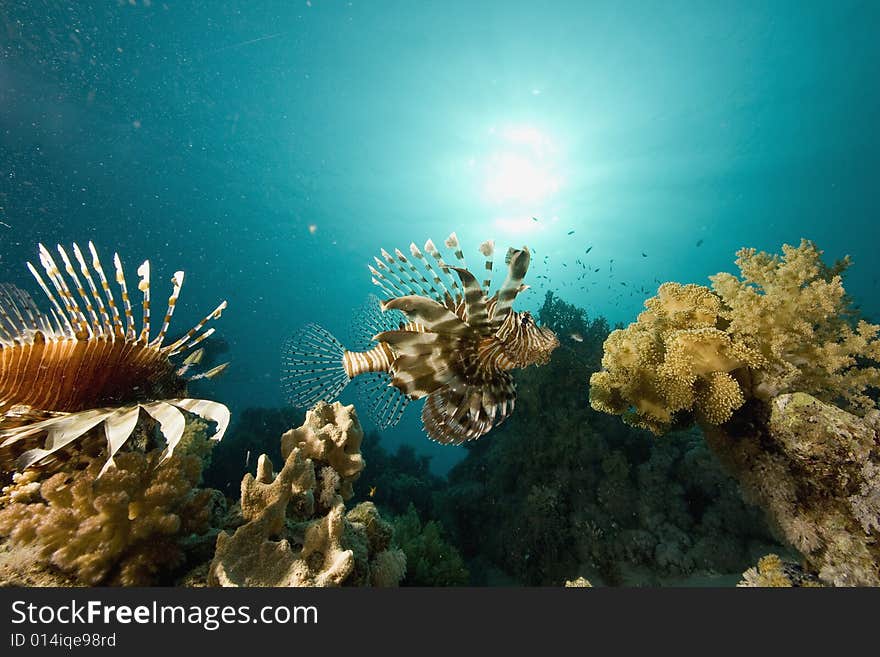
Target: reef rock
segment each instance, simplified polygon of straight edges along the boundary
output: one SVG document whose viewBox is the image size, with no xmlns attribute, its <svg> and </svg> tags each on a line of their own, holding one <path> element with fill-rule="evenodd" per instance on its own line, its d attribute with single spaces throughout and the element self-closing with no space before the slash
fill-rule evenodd
<svg viewBox="0 0 880 657">
<path fill-rule="evenodd" d="M 208 584 L 218 586 L 288 586 L 396 585 L 405 574 L 405 557 L 401 551 L 391 547 L 393 529 L 380 517 L 373 503 L 363 503 L 346 513 L 344 497 L 364 466 L 359 450 L 363 433 L 353 407 L 321 402 L 307 413 L 305 424 L 282 435 L 282 451 L 286 462 L 276 476 L 268 456 L 260 455 L 256 476 L 246 474 L 241 485 L 241 510 L 245 523 L 232 533 L 222 532 L 218 535 L 216 552 L 208 572 Z M 334 492 L 341 481 L 341 492 Z"/>
</svg>

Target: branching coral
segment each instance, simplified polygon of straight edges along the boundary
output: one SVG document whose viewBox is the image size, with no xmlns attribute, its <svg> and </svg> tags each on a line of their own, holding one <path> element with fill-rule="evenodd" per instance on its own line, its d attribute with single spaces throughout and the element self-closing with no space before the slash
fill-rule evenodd
<svg viewBox="0 0 880 657">
<path fill-rule="evenodd" d="M 115 458 L 116 466 L 97 478 L 105 459 L 96 457 L 84 470 L 58 472 L 38 484 L 34 477 L 39 475 L 24 475 L 4 493 L 8 502 L 0 511 L 0 535 L 6 536 L 12 548 L 34 548 L 41 559 L 86 584 L 115 583 L 125 585 L 154 584 L 160 575 L 180 564 L 185 556 L 180 541 L 189 535 L 204 533 L 208 528 L 214 500 L 213 491 L 196 488 L 200 480 L 203 460 L 179 447 L 172 457 L 161 463 L 163 450 L 119 452 Z M 200 445 L 204 438 L 193 435 L 206 426 L 202 423 L 188 431 L 187 445 Z"/>
<path fill-rule="evenodd" d="M 406 555 L 408 570 L 404 584 L 414 586 L 462 586 L 468 584 L 469 574 L 459 553 L 444 537 L 441 525 L 434 520 L 422 523 L 414 506 L 410 505 L 406 513 L 394 519 L 395 537 L 398 544 Z"/>
<path fill-rule="evenodd" d="M 661 435 L 677 423 L 697 420 L 706 425 L 723 425 L 751 397 L 767 400 L 784 392 L 802 391 L 862 413 L 873 405 L 868 390 L 880 388 L 880 326 L 861 321 L 853 324 L 850 303 L 843 288 L 841 273 L 850 263 L 847 258 L 832 268 L 825 267 L 815 246 L 804 239 L 797 248 L 784 244 L 782 257 L 748 249 L 737 252 L 740 277 L 724 272 L 711 277 L 712 289 L 694 285 L 663 284 L 633 325 L 612 333 L 604 345 L 603 370 L 591 376 L 590 400 L 595 409 L 623 416 L 626 421 Z"/>
<path fill-rule="evenodd" d="M 288 586 L 395 585 L 405 573 L 405 557 L 391 545 L 393 529 L 383 521 L 372 503 L 363 503 L 346 513 L 342 495 L 335 493 L 340 481 L 350 483 L 364 466 L 358 450 L 363 433 L 353 407 L 321 402 L 307 414 L 305 424 L 282 435 L 282 452 L 285 456 L 285 464 L 277 476 L 267 455 L 259 456 L 256 477 L 246 474 L 241 487 L 241 510 L 245 523 L 231 534 L 222 532 L 218 535 L 216 553 L 209 569 L 208 584 L 224 586 Z M 316 466 L 321 473 L 322 489 L 316 498 Z"/>
</svg>

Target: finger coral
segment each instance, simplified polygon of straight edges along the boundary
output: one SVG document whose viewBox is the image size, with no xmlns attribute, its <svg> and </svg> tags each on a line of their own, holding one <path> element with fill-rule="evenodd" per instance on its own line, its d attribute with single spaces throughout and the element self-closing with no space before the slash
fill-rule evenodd
<svg viewBox="0 0 880 657">
<path fill-rule="evenodd" d="M 163 451 L 157 448 L 148 452 L 130 451 L 116 453 L 114 466 L 97 478 L 104 464 L 104 457 L 94 458 L 85 469 L 59 472 L 40 482 L 33 480 L 37 475 L 24 475 L 4 492 L 5 505 L 0 510 L 0 536 L 6 537 L 10 547 L 31 550 L 49 565 L 76 578 L 79 583 L 90 585 L 102 584 L 141 585 L 153 584 L 164 573 L 183 562 L 184 554 L 180 541 L 187 536 L 203 533 L 208 529 L 214 499 L 212 491 L 198 488 L 202 467 L 202 459 L 179 448 L 171 457 L 163 461 Z M 187 435 L 187 445 L 202 445 L 206 437 Z M 207 425 L 200 423 L 186 432 L 202 431 Z"/>
<path fill-rule="evenodd" d="M 216 551 L 208 572 L 208 584 L 218 586 L 289 586 L 396 585 L 405 573 L 405 556 L 390 545 L 394 529 L 380 517 L 373 503 L 363 503 L 346 513 L 343 495 L 336 492 L 340 482 L 350 484 L 364 466 L 359 450 L 363 432 L 353 406 L 320 402 L 307 415 L 303 425 L 284 434 L 281 447 L 286 463 L 276 475 L 267 455 L 259 456 L 256 475 L 247 474 L 241 484 L 241 513 L 245 522 L 232 533 L 222 532 L 218 535 Z M 321 487 L 319 491 L 316 470 L 320 473 Z"/>
</svg>

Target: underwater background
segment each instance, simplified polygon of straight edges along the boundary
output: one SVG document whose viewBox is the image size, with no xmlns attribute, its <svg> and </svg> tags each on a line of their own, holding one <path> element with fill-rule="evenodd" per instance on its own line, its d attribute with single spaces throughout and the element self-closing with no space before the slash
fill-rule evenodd
<svg viewBox="0 0 880 657">
<path fill-rule="evenodd" d="M 210 483 L 235 497 L 241 475 L 267 443 L 302 420 L 302 408 L 287 411 L 279 383 L 281 346 L 305 322 L 317 322 L 344 340 L 372 286 L 367 266 L 379 252 L 457 234 L 471 263 L 482 240 L 494 239 L 500 251 L 528 244 L 534 259 L 516 309 L 561 316 L 576 306 L 586 314 L 565 324 L 556 365 L 526 373 L 517 412 L 507 425 L 467 448 L 434 445 L 422 434 L 416 403 L 396 426 L 372 435 L 360 487 L 375 487 L 376 501 L 403 515 L 412 501 L 422 517 L 436 517 L 470 563 L 473 583 L 549 583 L 573 574 L 564 554 L 572 540 L 553 520 L 559 492 L 533 483 L 510 451 L 528 449 L 537 482 L 557 467 L 595 469 L 596 514 L 633 516 L 636 499 L 680 497 L 695 518 L 713 497 L 742 505 L 706 451 L 651 452 L 653 437 L 589 410 L 588 383 L 610 326 L 632 322 L 662 281 L 705 284 L 715 272 L 732 270 L 735 251 L 746 246 L 773 252 L 807 237 L 832 261 L 849 254 L 846 289 L 867 320 L 879 320 L 877 172 L 880 168 L 878 2 L 491 2 L 321 1 L 180 2 L 153 0 L 66 3 L 6 0 L 0 11 L 0 280 L 35 291 L 24 262 L 35 259 L 36 245 L 92 241 L 106 254 L 118 251 L 129 269 L 149 257 L 158 294 L 177 268 L 188 275 L 175 323 L 191 326 L 221 299 L 229 301 L 213 343 L 218 359 L 232 361 L 228 373 L 197 388 L 233 409 L 233 432 L 214 451 Z M 707 554 L 735 542 L 726 572 L 740 572 L 768 550 L 751 552 L 750 544 L 773 545 L 757 513 L 738 505 L 721 524 L 699 530 L 720 540 L 700 548 Z M 517 538 L 541 549 L 540 561 L 524 546 L 516 563 L 504 563 L 504 547 L 474 544 L 474 536 L 511 519 L 483 516 L 473 500 L 487 500 L 512 514 L 535 514 L 534 535 Z M 671 555 L 663 576 L 688 575 L 699 557 Z M 594 424 L 574 442 L 543 439 L 542 427 L 562 427 L 561 439 L 583 427 L 588 416 Z M 651 493 L 647 463 L 666 460 L 651 471 L 678 473 Z M 608 582 L 651 581 L 649 576 L 606 572 Z M 602 530 L 584 509 L 580 532 Z M 529 402 L 529 386 L 553 391 Z M 522 499 L 508 497 L 520 482 Z"/>
</svg>

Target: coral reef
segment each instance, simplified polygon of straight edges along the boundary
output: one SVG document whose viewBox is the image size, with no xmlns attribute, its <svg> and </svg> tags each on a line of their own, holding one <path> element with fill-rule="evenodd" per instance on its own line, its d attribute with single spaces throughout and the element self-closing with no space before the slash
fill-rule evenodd
<svg viewBox="0 0 880 657">
<path fill-rule="evenodd" d="M 776 554 L 769 554 L 759 559 L 757 567 L 752 567 L 743 573 L 742 579 L 737 586 L 742 587 L 777 588 L 804 587 L 818 587 L 822 586 L 815 578 L 806 573 L 796 564 L 785 562 Z"/>
<path fill-rule="evenodd" d="M 406 556 L 407 573 L 402 585 L 417 586 L 463 586 L 469 584 L 469 573 L 457 549 L 444 539 L 442 526 L 436 521 L 421 522 L 415 507 L 411 504 L 406 513 L 393 519 L 395 540 Z"/>
<path fill-rule="evenodd" d="M 320 403 L 307 413 L 304 425 L 282 435 L 283 468 L 276 475 L 268 457 L 262 454 L 258 459 L 256 476 L 247 473 L 241 484 L 241 513 L 244 523 L 232 533 L 222 532 L 218 535 L 216 551 L 208 573 L 207 584 L 225 586 L 287 586 L 396 585 L 405 574 L 406 562 L 402 552 L 391 545 L 393 530 L 370 502 L 361 503 L 346 513 L 344 499 L 364 465 L 359 449 L 363 434 L 353 406 Z"/>
<path fill-rule="evenodd" d="M 115 457 L 115 465 L 98 478 L 105 460 L 104 454 L 92 458 L 83 469 L 60 471 L 42 480 L 43 473 L 31 471 L 16 475 L 14 483 L 3 491 L 0 512 L 0 535 L 7 538 L 6 548 L 10 560 L 18 550 L 35 558 L 29 565 L 50 572 L 54 569 L 79 583 L 90 585 L 105 584 L 138 585 L 154 584 L 185 561 L 184 539 L 208 532 L 217 498 L 214 491 L 199 488 L 205 446 L 209 443 L 204 422 L 194 421 L 189 424 L 183 438 L 172 456 L 163 461 L 164 451 L 158 448 L 147 451 L 121 451 Z M 9 577 L 14 580 L 17 576 L 10 571 Z"/>
<path fill-rule="evenodd" d="M 651 585 L 703 573 L 740 573 L 760 555 L 779 548 L 757 510 L 744 505 L 734 480 L 724 473 L 697 432 L 682 433 L 677 441 L 655 442 L 647 432 L 634 429 L 588 407 L 575 393 L 598 363 L 608 324 L 599 319 L 587 322 L 595 331 L 580 324 L 555 326 L 561 335 L 569 335 L 576 326 L 584 339 L 556 352 L 548 366 L 526 370 L 518 375 L 518 412 L 494 439 L 467 445 L 468 456 L 450 472 L 448 490 L 435 496 L 437 515 L 466 559 L 474 583 L 500 582 L 499 570 L 515 583 L 534 585 L 559 585 L 575 572 L 604 585 Z M 583 323 L 583 313 L 569 310 L 558 315 Z M 554 306 L 565 303 L 553 297 Z"/>
<path fill-rule="evenodd" d="M 798 248 L 784 245 L 782 257 L 745 249 L 738 252 L 739 277 L 724 273 L 711 277 L 713 288 L 665 283 L 634 324 L 611 334 L 604 344 L 603 371 L 591 375 L 590 402 L 595 409 L 622 416 L 626 422 L 659 434 L 696 422 L 702 427 L 707 444 L 740 483 L 746 498 L 764 509 L 778 534 L 803 555 L 805 567 L 827 585 L 880 585 L 880 461 L 877 412 L 873 396 L 880 387 L 880 327 L 859 319 L 843 287 L 841 275 L 850 263 L 847 257 L 828 268 L 813 243 L 803 240 Z"/>
<path fill-rule="evenodd" d="M 354 484 L 354 492 L 357 499 L 370 499 L 384 511 L 396 516 L 406 513 L 410 504 L 414 505 L 419 516 L 423 518 L 434 518 L 433 496 L 445 488 L 446 480 L 430 471 L 430 457 L 417 455 L 412 446 L 405 444 L 399 445 L 392 455 L 381 444 L 379 434 L 374 431 L 366 435 L 360 449 L 366 464 L 361 476 Z"/>
<path fill-rule="evenodd" d="M 772 402 L 769 420 L 758 428 L 754 424 L 733 426 L 706 431 L 707 442 L 739 480 L 746 498 L 765 509 L 783 537 L 802 554 L 808 570 L 816 573 L 823 583 L 839 586 L 854 585 L 880 585 L 880 532 L 877 524 L 880 517 L 880 449 L 880 411 L 872 410 L 863 419 L 802 392 L 777 396 Z"/>
<path fill-rule="evenodd" d="M 590 378 L 590 401 L 595 409 L 618 415 L 632 425 L 646 428 L 658 435 L 695 420 L 704 425 L 722 425 L 752 397 L 766 401 L 785 392 L 805 392 L 848 409 L 863 412 L 874 405 L 869 390 L 880 388 L 880 326 L 854 320 L 851 305 L 843 287 L 841 274 L 850 264 L 847 258 L 830 268 L 821 263 L 821 252 L 805 239 L 797 248 L 784 244 L 782 257 L 748 249 L 739 250 L 736 262 L 742 274 L 720 273 L 711 277 L 712 287 L 664 283 L 634 323 L 610 334 L 604 346 L 603 369 Z"/>
</svg>

